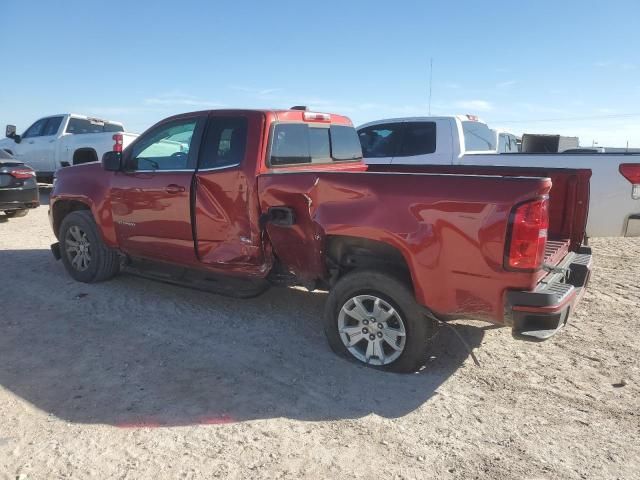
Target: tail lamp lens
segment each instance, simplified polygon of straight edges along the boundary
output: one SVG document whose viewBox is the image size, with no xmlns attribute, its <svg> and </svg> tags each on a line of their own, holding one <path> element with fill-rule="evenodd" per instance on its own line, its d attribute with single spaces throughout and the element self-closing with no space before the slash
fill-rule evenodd
<svg viewBox="0 0 640 480">
<path fill-rule="evenodd" d="M 9 172 L 10 175 L 17 179 L 26 179 L 35 177 L 35 173 L 33 170 L 27 169 L 14 169 Z"/>
<path fill-rule="evenodd" d="M 123 135 L 121 134 L 114 134 L 112 137 L 113 141 L 114 139 L 113 151 L 118 153 L 122 153 L 123 149 Z"/>
<path fill-rule="evenodd" d="M 625 163 L 620 165 L 619 168 L 620 173 L 632 184 L 632 199 L 640 199 L 640 164 Z"/>
<path fill-rule="evenodd" d="M 512 212 L 511 235 L 507 250 L 507 266 L 511 269 L 534 270 L 539 269 L 543 263 L 548 231 L 549 222 L 548 205 L 548 198 L 543 198 L 521 204 Z"/>
</svg>

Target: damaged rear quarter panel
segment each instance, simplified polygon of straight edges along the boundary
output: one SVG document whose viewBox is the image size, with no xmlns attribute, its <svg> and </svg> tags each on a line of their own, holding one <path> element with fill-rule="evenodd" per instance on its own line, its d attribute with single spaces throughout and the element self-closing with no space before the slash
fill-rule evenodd
<svg viewBox="0 0 640 480">
<path fill-rule="evenodd" d="M 275 206 L 286 206 L 295 210 L 296 224 L 289 227 L 269 225 L 267 231 L 276 255 L 302 282 L 327 277 L 325 247 L 328 236 L 337 235 L 369 239 L 389 244 L 401 253 L 409 268 L 417 301 L 440 315 L 471 316 L 496 321 L 502 319 L 502 295 L 506 288 L 531 288 L 535 282 L 534 276 L 528 273 L 505 272 L 502 267 L 508 216 L 515 203 L 549 192 L 550 184 L 547 178 L 505 178 L 455 175 L 349 172 L 289 172 L 260 175 L 258 179 L 258 191 L 262 213 Z"/>
</svg>

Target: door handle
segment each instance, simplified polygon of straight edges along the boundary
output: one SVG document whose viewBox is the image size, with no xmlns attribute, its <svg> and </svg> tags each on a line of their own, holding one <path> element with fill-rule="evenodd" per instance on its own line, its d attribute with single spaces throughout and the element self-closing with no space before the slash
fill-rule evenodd
<svg viewBox="0 0 640 480">
<path fill-rule="evenodd" d="M 185 191 L 185 187 L 178 185 L 174 184 L 170 184 L 165 187 L 165 191 L 170 194 L 176 194 L 181 193 Z"/>
</svg>

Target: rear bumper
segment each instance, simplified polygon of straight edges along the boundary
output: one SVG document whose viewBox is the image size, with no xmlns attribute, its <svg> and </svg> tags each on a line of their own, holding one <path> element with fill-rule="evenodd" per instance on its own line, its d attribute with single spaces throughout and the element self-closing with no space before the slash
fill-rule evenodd
<svg viewBox="0 0 640 480">
<path fill-rule="evenodd" d="M 640 214 L 636 214 L 628 217 L 625 228 L 625 232 L 624 237 L 636 237 L 640 236 Z"/>
<path fill-rule="evenodd" d="M 36 208 L 39 204 L 39 194 L 37 186 L 34 180 L 33 184 L 34 186 L 14 188 L 0 188 L 0 211 L 9 210 L 14 210 L 30 208 Z"/>
<path fill-rule="evenodd" d="M 507 291 L 505 301 L 506 317 L 512 328 L 512 333 L 515 338 L 534 341 L 541 341 L 549 338 L 563 328 L 584 293 L 590 277 L 592 265 L 591 249 L 583 246 L 578 253 L 569 253 L 558 265 L 555 271 L 548 274 L 541 280 L 533 291 Z"/>
</svg>

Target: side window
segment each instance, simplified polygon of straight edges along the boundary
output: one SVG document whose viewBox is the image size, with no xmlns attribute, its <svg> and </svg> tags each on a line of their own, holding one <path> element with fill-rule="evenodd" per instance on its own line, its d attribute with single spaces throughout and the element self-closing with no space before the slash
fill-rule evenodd
<svg viewBox="0 0 640 480">
<path fill-rule="evenodd" d="M 391 157 L 396 154 L 396 146 L 399 141 L 401 133 L 401 124 L 385 124 L 368 127 L 359 131 L 359 138 L 364 158 L 374 158 Z"/>
<path fill-rule="evenodd" d="M 311 154 L 310 139 L 308 131 L 308 125 L 304 124 L 279 124 L 274 127 L 272 141 L 270 161 L 271 166 L 289 165 L 305 163 L 311 163 Z"/>
<path fill-rule="evenodd" d="M 26 130 L 22 137 L 23 138 L 29 138 L 41 136 L 44 129 L 46 123 L 48 119 L 44 118 L 46 119 L 41 119 L 37 121 L 31 126 Z"/>
<path fill-rule="evenodd" d="M 331 147 L 333 160 L 338 161 L 343 161 L 361 159 L 362 157 L 362 151 L 357 132 L 353 127 L 341 125 L 333 125 L 330 127 L 331 137 Z"/>
<path fill-rule="evenodd" d="M 346 161 L 362 159 L 362 155 L 356 131 L 352 126 L 340 125 L 315 125 L 290 123 L 292 124 L 279 124 L 274 127 L 271 142 L 270 166 L 276 166 L 312 163 L 329 163 L 335 161 Z"/>
<path fill-rule="evenodd" d="M 199 169 L 204 169 L 217 168 L 238 165 L 243 161 L 246 149 L 248 121 L 246 117 L 219 117 L 210 119 L 205 136 L 202 150 L 199 156 Z"/>
<path fill-rule="evenodd" d="M 466 151 L 491 151 L 496 149 L 496 133 L 485 124 L 480 122 L 470 121 L 463 121 L 462 124 Z"/>
<path fill-rule="evenodd" d="M 398 156 L 413 156 L 434 153 L 436 150 L 436 126 L 435 122 L 410 122 L 405 124 L 401 147 Z"/>
<path fill-rule="evenodd" d="M 43 130 L 42 136 L 51 136 L 57 134 L 58 131 L 63 118 L 59 116 L 57 117 L 52 117 L 48 119 L 46 125 Z"/>
<path fill-rule="evenodd" d="M 133 145 L 131 155 L 130 166 L 135 170 L 176 170 L 187 169 L 189 164 L 189 155 L 192 139 L 197 123 L 197 119 L 184 119 L 162 125 L 150 132 Z"/>
</svg>

